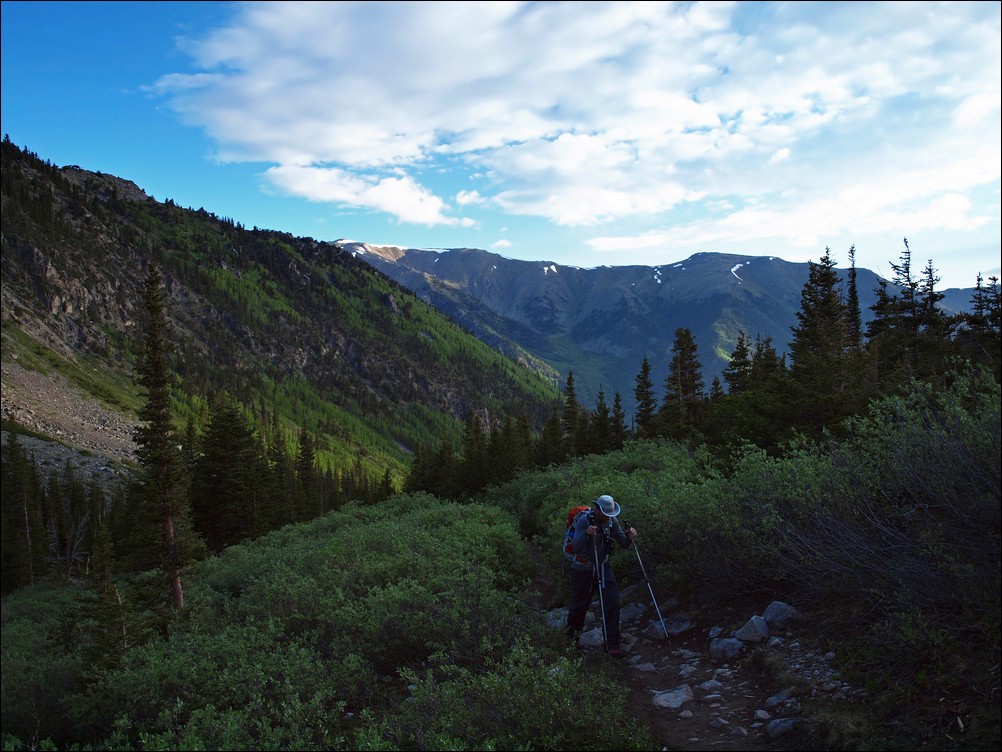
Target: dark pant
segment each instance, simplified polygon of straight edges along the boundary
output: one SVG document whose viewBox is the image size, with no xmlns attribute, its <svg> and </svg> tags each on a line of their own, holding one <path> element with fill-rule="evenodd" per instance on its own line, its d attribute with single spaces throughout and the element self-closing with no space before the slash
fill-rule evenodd
<svg viewBox="0 0 1002 752">
<path fill-rule="evenodd" d="M 600 587 L 594 570 L 580 570 L 570 569 L 570 588 L 571 594 L 567 622 L 567 632 L 569 636 L 575 636 L 582 630 L 587 610 Z M 619 649 L 620 643 L 620 602 L 619 587 L 611 567 L 606 562 L 604 566 L 605 576 L 604 588 L 601 594 L 601 601 L 604 606 L 604 616 L 606 635 L 606 648 L 611 649 Z"/>
</svg>

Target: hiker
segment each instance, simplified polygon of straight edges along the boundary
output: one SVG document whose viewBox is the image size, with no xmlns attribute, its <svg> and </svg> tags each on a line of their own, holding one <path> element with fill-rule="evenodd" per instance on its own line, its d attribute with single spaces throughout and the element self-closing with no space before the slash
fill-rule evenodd
<svg viewBox="0 0 1002 752">
<path fill-rule="evenodd" d="M 606 649 L 611 656 L 622 657 L 620 646 L 620 600 L 619 587 L 609 561 L 613 539 L 623 548 L 629 547 L 638 532 L 631 526 L 624 532 L 617 518 L 622 508 L 610 495 L 602 495 L 594 502 L 591 510 L 578 514 L 574 520 L 573 559 L 570 564 L 570 600 L 567 622 L 567 635 L 580 648 L 579 639 L 587 611 L 596 593 L 599 593 L 603 614 Z"/>
</svg>

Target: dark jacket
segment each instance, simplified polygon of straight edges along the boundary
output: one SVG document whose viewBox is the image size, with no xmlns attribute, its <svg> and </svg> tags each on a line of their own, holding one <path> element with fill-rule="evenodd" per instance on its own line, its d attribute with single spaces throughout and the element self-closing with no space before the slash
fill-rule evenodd
<svg viewBox="0 0 1002 752">
<path fill-rule="evenodd" d="M 600 564 L 604 563 L 607 559 L 611 549 L 611 541 L 617 541 L 622 548 L 627 548 L 632 542 L 623 530 L 617 518 L 607 519 L 603 525 L 599 525 L 594 509 L 586 513 L 579 513 L 574 521 L 573 549 L 575 558 L 571 563 L 571 570 L 594 570 L 595 566 L 596 553 Z M 593 524 L 600 528 L 594 537 L 586 535 L 586 528 Z"/>
</svg>

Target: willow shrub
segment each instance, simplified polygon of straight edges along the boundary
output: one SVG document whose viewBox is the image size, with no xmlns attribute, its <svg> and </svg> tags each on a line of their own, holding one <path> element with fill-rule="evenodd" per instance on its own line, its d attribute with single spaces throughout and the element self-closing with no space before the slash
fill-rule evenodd
<svg viewBox="0 0 1002 752">
<path fill-rule="evenodd" d="M 67 717 L 66 698 L 77 689 L 83 664 L 79 641 L 87 626 L 75 617 L 79 610 L 81 592 L 61 585 L 44 583 L 15 591 L 3 599 L 2 652 L 2 707 L 0 711 L 0 728 L 5 738 L 14 737 L 34 747 L 49 737 L 65 738 L 72 733 L 72 726 Z"/>
<path fill-rule="evenodd" d="M 357 738 L 358 750 L 647 750 L 657 748 L 648 728 L 629 715 L 628 692 L 605 666 L 585 671 L 580 660 L 519 640 L 511 649 L 488 659 L 482 670 L 474 671 L 444 661 L 423 672 L 404 671 L 411 693 L 398 709 L 380 719 L 369 718 Z"/>
<path fill-rule="evenodd" d="M 544 647 L 551 636 L 540 616 L 525 605 L 526 588 L 533 571 L 530 551 L 507 512 L 490 506 L 452 504 L 421 494 L 402 496 L 371 507 L 351 506 L 313 522 L 286 528 L 244 545 L 235 546 L 185 571 L 187 610 L 170 625 L 169 634 L 127 651 L 116 668 L 89 675 L 87 687 L 73 681 L 80 661 L 59 663 L 67 678 L 54 681 L 45 658 L 60 658 L 54 642 L 38 639 L 44 630 L 31 630 L 31 609 L 9 609 L 5 599 L 4 648 L 4 731 L 27 745 L 50 737 L 62 747 L 77 744 L 99 748 L 198 749 L 354 749 L 362 720 L 386 718 L 407 693 L 405 672 L 424 670 L 433 659 L 476 676 L 490 672 L 486 665 L 510 653 L 519 637 Z M 35 718 L 29 710 L 52 702 L 52 717 Z M 47 614 L 47 630 L 60 623 L 58 616 Z"/>
<path fill-rule="evenodd" d="M 574 505 L 589 504 L 601 494 L 611 494 L 622 507 L 621 520 L 638 528 L 637 546 L 656 591 L 676 591 L 687 586 L 690 576 L 705 550 L 706 532 L 728 518 L 727 497 L 720 494 L 715 482 L 719 479 L 706 458 L 678 442 L 654 440 L 629 442 L 622 450 L 578 459 L 540 471 L 526 473 L 508 483 L 488 489 L 476 499 L 481 503 L 507 509 L 518 518 L 521 532 L 536 543 L 542 552 L 540 567 L 555 582 L 560 583 L 553 606 L 567 598 L 561 549 L 568 510 Z M 633 552 L 616 552 L 614 562 L 621 586 L 641 581 L 642 573 Z"/>
</svg>

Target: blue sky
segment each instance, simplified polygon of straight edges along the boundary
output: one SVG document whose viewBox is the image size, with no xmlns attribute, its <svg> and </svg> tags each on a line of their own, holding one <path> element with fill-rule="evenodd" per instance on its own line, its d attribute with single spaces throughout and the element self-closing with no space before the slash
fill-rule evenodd
<svg viewBox="0 0 1002 752">
<path fill-rule="evenodd" d="M 916 274 L 932 259 L 943 288 L 973 286 L 977 275 L 1000 274 L 1000 7 L 999 2 L 929 3 L 390 2 L 386 3 L 40 2 L 2 2 L 2 132 L 56 165 L 74 164 L 133 180 L 151 195 L 256 226 L 313 237 L 425 248 L 477 247 L 515 258 L 581 266 L 670 264 L 702 251 L 778 256 L 791 261 L 818 260 L 827 246 L 841 267 L 855 244 L 857 265 L 890 277 L 908 238 Z"/>
</svg>

